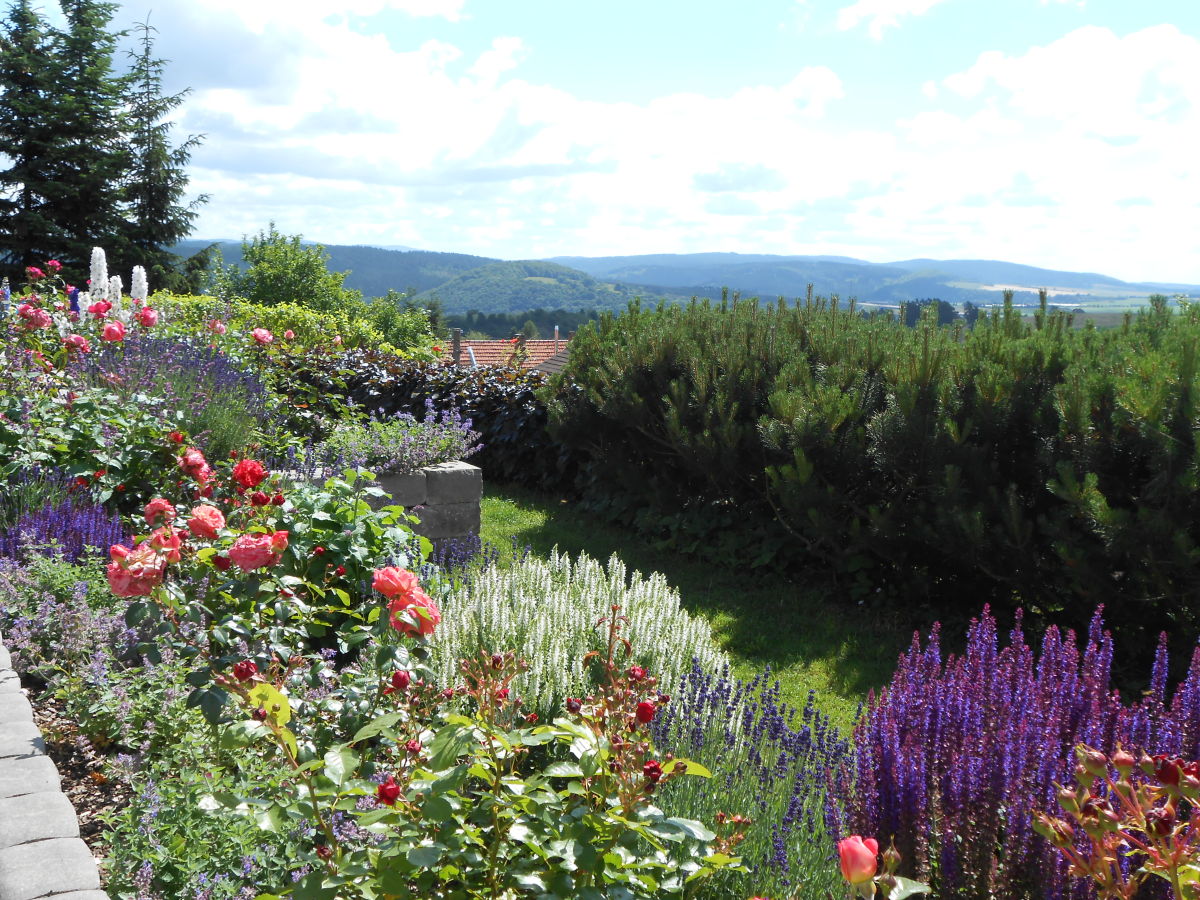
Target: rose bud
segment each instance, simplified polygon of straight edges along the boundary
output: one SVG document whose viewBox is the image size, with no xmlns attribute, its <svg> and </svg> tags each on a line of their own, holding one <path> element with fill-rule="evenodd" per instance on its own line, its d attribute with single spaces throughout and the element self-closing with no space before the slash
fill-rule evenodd
<svg viewBox="0 0 1200 900">
<path fill-rule="evenodd" d="M 414 738 L 406 742 L 405 748 L 408 753 L 412 755 L 419 755 L 422 749 L 422 745 L 420 741 Z"/>
<path fill-rule="evenodd" d="M 263 722 L 267 719 L 268 715 L 267 711 L 264 707 L 259 707 L 253 711 L 252 716 L 256 721 Z"/>
<path fill-rule="evenodd" d="M 327 845 L 322 844 L 315 847 L 315 854 L 322 860 L 329 860 L 332 856 L 332 849 Z"/>
<path fill-rule="evenodd" d="M 580 700 L 577 698 L 566 698 L 565 705 L 567 710 L 572 713 L 579 713 L 582 705 Z"/>
<path fill-rule="evenodd" d="M 411 682 L 411 674 L 406 670 L 398 670 L 392 674 L 391 679 L 392 687 L 397 690 L 404 690 L 408 688 Z"/>
<path fill-rule="evenodd" d="M 335 575 L 340 577 L 346 575 L 346 570 L 344 566 L 340 565 L 335 569 Z"/>
<path fill-rule="evenodd" d="M 276 506 L 280 506 L 284 505 L 285 499 L 282 493 L 276 493 L 271 499 L 271 504 Z"/>
<path fill-rule="evenodd" d="M 261 491 L 253 491 L 250 496 L 251 502 L 254 506 L 261 507 L 269 504 L 270 500 L 267 494 Z"/>
<path fill-rule="evenodd" d="M 656 784 L 661 779 L 663 772 L 661 765 L 657 760 L 650 760 L 643 765 L 643 772 L 648 781 L 652 784 Z"/>
<path fill-rule="evenodd" d="M 634 665 L 630 667 L 628 671 L 628 676 L 630 680 L 635 682 L 643 680 L 646 676 L 646 671 L 643 667 Z"/>
<path fill-rule="evenodd" d="M 539 718 L 538 714 L 534 713 L 530 713 L 525 717 L 525 721 L 529 724 L 535 724 Z"/>
<path fill-rule="evenodd" d="M 383 783 L 379 784 L 376 791 L 376 799 L 379 804 L 390 806 L 394 805 L 400 794 L 400 786 L 396 783 L 393 775 L 389 774 Z"/>
</svg>

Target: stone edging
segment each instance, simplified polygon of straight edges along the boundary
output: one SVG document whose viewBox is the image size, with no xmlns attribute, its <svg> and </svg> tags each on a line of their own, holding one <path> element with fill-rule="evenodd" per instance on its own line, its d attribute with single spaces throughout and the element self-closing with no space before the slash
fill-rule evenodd
<svg viewBox="0 0 1200 900">
<path fill-rule="evenodd" d="M 60 776 L 52 760 L 46 755 L 44 739 L 33 720 L 32 709 L 11 666 L 10 654 L 0 641 L 0 900 L 110 900 L 101 889 L 96 861 L 81 837 L 76 812 L 62 790 Z"/>
</svg>

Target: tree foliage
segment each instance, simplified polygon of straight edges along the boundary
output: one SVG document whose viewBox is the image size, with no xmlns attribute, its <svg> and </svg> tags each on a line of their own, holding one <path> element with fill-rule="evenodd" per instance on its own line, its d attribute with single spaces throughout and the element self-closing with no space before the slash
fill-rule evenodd
<svg viewBox="0 0 1200 900">
<path fill-rule="evenodd" d="M 114 61 L 123 32 L 112 28 L 118 4 L 101 0 L 58 0 L 65 25 L 56 28 L 29 0 L 15 0 L 0 26 L 0 165 L 0 266 L 10 275 L 19 275 L 22 268 L 56 258 L 81 279 L 94 246 L 104 246 L 116 271 L 128 272 L 134 264 L 147 265 L 157 284 L 181 288 L 196 280 L 165 248 L 189 232 L 196 206 L 206 198 L 183 204 L 188 182 L 185 165 L 199 138 L 189 138 L 177 148 L 170 147 L 167 114 L 178 106 L 184 95 L 162 96 L 163 61 L 153 56 L 152 29 L 143 24 L 139 50 L 132 53 L 133 70 L 119 72 Z"/>
</svg>

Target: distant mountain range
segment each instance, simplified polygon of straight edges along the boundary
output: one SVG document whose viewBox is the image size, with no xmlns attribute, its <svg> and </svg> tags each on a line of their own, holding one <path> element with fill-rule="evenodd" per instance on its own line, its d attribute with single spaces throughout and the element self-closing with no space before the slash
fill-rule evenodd
<svg viewBox="0 0 1200 900">
<path fill-rule="evenodd" d="M 369 297 L 383 296 L 390 288 L 425 300 L 437 297 L 449 315 L 477 309 L 480 313 L 514 312 L 537 308 L 622 309 L 631 299 L 681 301 L 693 296 L 719 297 L 724 287 L 748 296 L 797 298 L 804 296 L 810 283 L 818 295 L 855 298 L 863 305 L 893 306 L 915 299 L 935 298 L 958 304 L 969 301 L 979 305 L 999 303 L 1005 290 L 1014 290 L 1017 304 L 1036 304 L 1038 288 L 1047 288 L 1054 305 L 1102 310 L 1140 305 L 1152 293 L 1181 294 L 1200 300 L 1199 285 L 1159 283 L 1128 283 L 1101 274 L 1058 271 L 993 260 L 949 260 L 917 259 L 878 264 L 843 256 L 792 256 L 726 253 L 667 254 L 603 257 L 568 256 L 542 260 L 508 261 L 464 254 L 358 246 L 325 245 L 331 271 L 349 271 L 345 284 Z M 241 263 L 240 242 L 218 241 L 225 263 Z M 177 244 L 176 252 L 187 257 L 214 242 L 191 240 Z"/>
</svg>

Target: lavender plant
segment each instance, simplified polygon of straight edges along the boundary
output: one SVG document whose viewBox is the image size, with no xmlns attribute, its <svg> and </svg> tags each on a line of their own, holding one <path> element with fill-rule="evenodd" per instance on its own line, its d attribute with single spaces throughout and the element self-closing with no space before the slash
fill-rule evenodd
<svg viewBox="0 0 1200 900">
<path fill-rule="evenodd" d="M 121 398 L 131 399 L 140 394 L 163 399 L 169 408 L 177 410 L 177 423 L 214 458 L 244 446 L 257 433 L 272 432 L 275 419 L 272 396 L 262 379 L 250 368 L 233 359 L 222 350 L 193 339 L 155 336 L 139 332 L 117 345 L 107 345 L 74 361 L 72 372 L 84 383 L 108 388 Z"/>
<path fill-rule="evenodd" d="M 752 819 L 739 850 L 750 873 L 725 876 L 720 896 L 741 899 L 751 895 L 819 897 L 836 890 L 839 883 L 833 845 L 825 819 L 827 772 L 840 768 L 848 758 L 849 744 L 817 709 L 812 693 L 802 711 L 790 707 L 780 701 L 780 686 L 767 671 L 746 682 L 731 677 L 727 667 L 717 674 L 695 662 L 679 683 L 678 692 L 651 726 L 655 746 L 701 763 L 713 772 L 714 782 L 701 788 L 681 780 L 662 793 L 659 802 L 668 813 L 708 821 L 721 812 L 741 811 Z"/>
<path fill-rule="evenodd" d="M 466 458 L 481 449 L 478 432 L 471 429 L 471 420 L 463 418 L 458 409 L 435 410 L 432 401 L 427 401 L 424 420 L 420 421 L 410 414 L 402 413 L 387 417 L 374 417 L 361 424 L 347 424 L 337 428 L 318 448 L 315 455 L 331 462 L 337 460 L 381 474 L 410 474 L 426 466 Z"/>
<path fill-rule="evenodd" d="M 1082 743 L 1106 753 L 1124 749 L 1195 759 L 1200 752 L 1200 650 L 1193 657 L 1189 673 L 1168 701 L 1166 638 L 1160 641 L 1148 693 L 1127 705 L 1111 685 L 1113 643 L 1097 610 L 1081 653 L 1073 633 L 1049 628 L 1037 654 L 1026 643 L 1019 614 L 1005 647 L 1001 647 L 995 619 L 986 610 L 969 628 L 965 653 L 943 660 L 936 626 L 924 647 L 917 638 L 901 658 L 891 684 L 875 699 L 855 733 L 855 754 L 835 779 L 835 794 L 845 805 L 829 809 L 834 829 L 842 834 L 871 834 L 884 844 L 893 838 L 910 870 L 906 873 L 933 880 L 938 897 L 1058 900 L 1092 896 L 1085 884 L 1071 884 L 1064 860 L 1032 827 L 1034 812 L 1056 808 L 1058 785 L 1071 781 L 1075 745 Z"/>
</svg>

